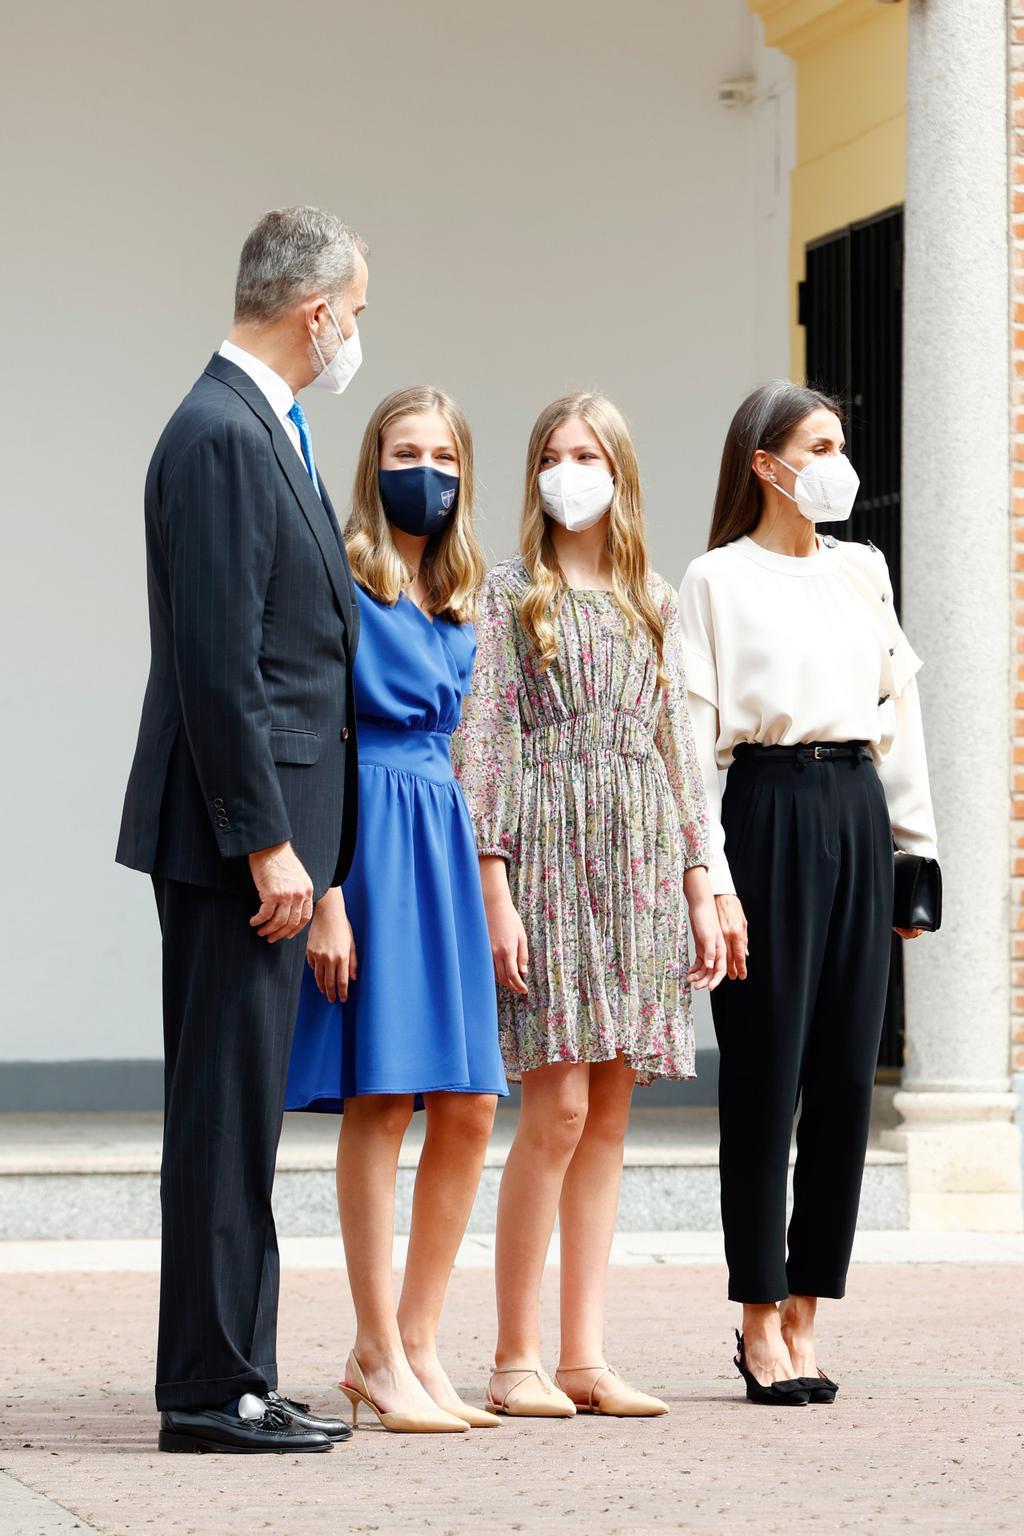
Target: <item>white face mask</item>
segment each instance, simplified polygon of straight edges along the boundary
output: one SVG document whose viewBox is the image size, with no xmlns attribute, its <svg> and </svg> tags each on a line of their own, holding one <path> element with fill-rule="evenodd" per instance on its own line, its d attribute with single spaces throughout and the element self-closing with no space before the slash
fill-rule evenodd
<svg viewBox="0 0 1024 1536">
<path fill-rule="evenodd" d="M 581 531 L 593 526 L 608 510 L 614 497 L 614 483 L 611 475 L 598 467 L 567 461 L 545 470 L 538 476 L 538 488 L 543 506 L 550 516 L 570 531 Z"/>
<path fill-rule="evenodd" d="M 777 488 L 789 499 L 794 501 L 803 515 L 812 522 L 844 521 L 850 517 L 860 484 L 859 477 L 845 454 L 816 456 L 798 472 L 776 455 L 772 455 L 795 475 L 795 496 L 785 491 L 780 484 Z"/>
<path fill-rule="evenodd" d="M 312 381 L 312 386 L 326 389 L 335 394 L 342 394 L 362 363 L 361 345 L 357 325 L 350 337 L 346 339 L 329 303 L 325 300 L 325 306 L 338 333 L 340 344 L 337 351 L 329 363 L 325 360 L 315 334 L 310 329 L 310 338 L 321 364 L 321 370 Z"/>
</svg>

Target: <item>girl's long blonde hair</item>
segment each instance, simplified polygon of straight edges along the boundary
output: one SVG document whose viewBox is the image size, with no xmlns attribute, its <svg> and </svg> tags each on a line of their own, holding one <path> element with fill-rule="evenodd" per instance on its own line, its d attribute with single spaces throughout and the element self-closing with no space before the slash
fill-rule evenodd
<svg viewBox="0 0 1024 1536">
<path fill-rule="evenodd" d="M 586 392 L 563 396 L 542 411 L 533 428 L 528 447 L 520 548 L 530 583 L 520 605 L 521 622 L 543 668 L 549 667 L 557 652 L 556 622 L 568 586 L 559 566 L 551 538 L 551 521 L 543 509 L 538 486 L 541 458 L 551 433 L 566 420 L 579 418 L 591 428 L 608 457 L 615 484 L 608 526 L 608 545 L 612 562 L 612 578 L 614 597 L 634 634 L 642 624 L 655 648 L 660 676 L 664 658 L 664 620 L 648 589 L 649 570 L 642 495 L 637 458 L 628 425 L 619 410 L 603 395 Z"/>
<path fill-rule="evenodd" d="M 460 484 L 455 512 L 442 531 L 430 538 L 420 568 L 430 613 L 460 624 L 474 617 L 474 597 L 487 569 L 473 526 L 474 473 L 472 437 L 466 417 L 456 402 L 437 387 L 408 388 L 394 392 L 381 401 L 369 419 L 361 443 L 354 482 L 350 514 L 343 534 L 354 579 L 379 601 L 394 605 L 410 580 L 410 571 L 395 545 L 381 499 L 378 480 L 381 444 L 387 427 L 401 416 L 438 411 L 450 426 L 458 451 Z"/>
</svg>

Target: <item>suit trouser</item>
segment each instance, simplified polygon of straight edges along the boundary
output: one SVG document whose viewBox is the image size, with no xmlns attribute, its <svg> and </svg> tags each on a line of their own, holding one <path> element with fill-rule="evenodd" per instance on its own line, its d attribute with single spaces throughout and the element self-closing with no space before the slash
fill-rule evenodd
<svg viewBox="0 0 1024 1536">
<path fill-rule="evenodd" d="M 220 1405 L 247 1391 L 261 1393 L 277 1387 L 276 1340 L 279 1264 L 271 1198 L 289 1060 L 305 952 L 304 935 L 270 945 L 248 925 L 259 903 L 255 892 L 243 897 L 154 877 L 162 933 L 165 1070 L 165 1122 L 161 1177 L 162 1249 L 156 1399 L 158 1408 Z"/>
<path fill-rule="evenodd" d="M 720 1055 L 720 1163 L 722 1211 L 731 1300 L 766 1304 L 791 1294 L 842 1297 L 856 1224 L 889 968 L 893 890 L 892 836 L 883 788 L 869 757 L 817 761 L 740 748 L 728 772 L 723 807 L 727 859 L 749 924 L 748 977 L 741 981 L 725 980 L 711 997 Z M 800 1103 L 793 1187 L 794 1205 L 786 1242 L 787 1175 L 793 1120 Z"/>
</svg>

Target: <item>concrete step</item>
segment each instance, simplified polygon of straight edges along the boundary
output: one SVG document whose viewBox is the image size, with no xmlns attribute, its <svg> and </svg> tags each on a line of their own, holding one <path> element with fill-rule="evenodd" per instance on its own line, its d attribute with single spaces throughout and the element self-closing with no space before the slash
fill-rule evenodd
<svg viewBox="0 0 1024 1536">
<path fill-rule="evenodd" d="M 0 1114 L 0 1240 L 150 1238 L 160 1234 L 159 1179 L 161 1116 L 148 1113 Z M 716 1111 L 711 1108 L 635 1108 L 627 1141 L 618 1227 L 621 1232 L 712 1231 L 720 1230 Z M 334 1175 L 338 1117 L 289 1114 L 281 1141 L 274 1204 L 279 1233 L 291 1237 L 329 1237 L 338 1230 Z M 908 1226 L 905 1158 L 880 1146 L 879 1133 L 890 1117 L 887 1100 L 880 1095 L 863 1187 L 859 1226 L 870 1231 L 899 1230 Z M 516 1108 L 500 1108 L 469 1227 L 471 1233 L 493 1233 L 501 1173 L 515 1127 Z M 396 1205 L 396 1233 L 409 1231 L 413 1188 L 423 1132 L 423 1115 L 415 1116 L 400 1159 Z"/>
<path fill-rule="evenodd" d="M 856 1235 L 852 1260 L 857 1264 L 929 1264 L 988 1265 L 1011 1263 L 1024 1266 L 1024 1233 L 872 1231 L 861 1226 Z M 161 1267 L 159 1238 L 115 1239 L 14 1240 L 0 1243 L 0 1276 L 15 1274 L 125 1272 L 155 1273 Z M 613 1239 L 610 1261 L 614 1267 L 673 1266 L 700 1267 L 725 1264 L 722 1232 L 665 1231 L 617 1233 Z M 325 1237 L 283 1236 L 280 1241 L 281 1266 L 286 1270 L 344 1269 L 345 1263 L 340 1233 Z M 455 1262 L 459 1269 L 492 1269 L 495 1261 L 495 1234 L 476 1233 L 465 1236 Z M 398 1270 L 406 1264 L 409 1236 L 397 1235 L 393 1247 L 393 1265 Z M 557 1233 L 550 1244 L 547 1263 L 557 1268 L 560 1256 Z"/>
</svg>

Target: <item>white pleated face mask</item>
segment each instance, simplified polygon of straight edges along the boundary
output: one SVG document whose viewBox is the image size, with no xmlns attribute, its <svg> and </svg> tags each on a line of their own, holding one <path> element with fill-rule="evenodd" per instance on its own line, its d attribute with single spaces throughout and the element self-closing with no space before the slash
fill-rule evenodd
<svg viewBox="0 0 1024 1536">
<path fill-rule="evenodd" d="M 339 348 L 328 364 L 325 360 L 316 337 L 310 330 L 310 338 L 321 364 L 321 371 L 312 381 L 312 386 L 322 388 L 336 394 L 342 394 L 354 376 L 362 362 L 361 344 L 357 325 L 351 336 L 346 339 L 329 303 L 325 300 L 325 306 L 337 331 L 340 343 Z"/>
<path fill-rule="evenodd" d="M 610 508 L 614 494 L 614 482 L 611 475 L 598 467 L 566 461 L 543 471 L 538 478 L 538 488 L 544 509 L 555 520 L 571 531 L 583 531 L 597 522 Z"/>
<path fill-rule="evenodd" d="M 777 487 L 783 494 L 795 502 L 805 517 L 812 522 L 844 521 L 850 518 L 860 483 L 859 477 L 845 454 L 831 454 L 816 456 L 798 471 L 776 455 L 772 455 L 795 476 L 795 496 L 785 491 L 781 485 Z"/>
</svg>

